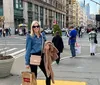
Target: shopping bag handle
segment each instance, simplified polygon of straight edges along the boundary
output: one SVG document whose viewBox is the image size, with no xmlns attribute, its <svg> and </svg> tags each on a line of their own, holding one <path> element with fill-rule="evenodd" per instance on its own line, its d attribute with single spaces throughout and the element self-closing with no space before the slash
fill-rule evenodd
<svg viewBox="0 0 100 85">
<path fill-rule="evenodd" d="M 75 45 L 77 47 L 81 46 L 76 42 Z"/>
</svg>

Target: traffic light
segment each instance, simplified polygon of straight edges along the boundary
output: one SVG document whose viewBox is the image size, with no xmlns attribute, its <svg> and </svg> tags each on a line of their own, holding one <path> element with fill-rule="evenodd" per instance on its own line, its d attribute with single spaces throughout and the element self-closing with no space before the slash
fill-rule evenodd
<svg viewBox="0 0 100 85">
<path fill-rule="evenodd" d="M 100 21 L 100 15 L 96 15 L 96 21 Z"/>
</svg>

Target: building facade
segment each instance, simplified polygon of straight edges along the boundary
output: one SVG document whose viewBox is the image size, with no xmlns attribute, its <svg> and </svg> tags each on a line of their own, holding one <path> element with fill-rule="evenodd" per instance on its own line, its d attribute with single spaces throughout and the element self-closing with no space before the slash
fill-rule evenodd
<svg viewBox="0 0 100 85">
<path fill-rule="evenodd" d="M 1 15 L 0 20 L 0 27 L 2 27 L 3 18 L 2 20 L 3 12 L 3 0 L 0 0 L 0 17 Z"/>
<path fill-rule="evenodd" d="M 73 9 L 73 5 L 76 0 L 66 0 L 66 27 L 69 27 L 73 25 L 73 18 L 74 20 L 73 13 L 74 13 Z"/>
<path fill-rule="evenodd" d="M 31 22 L 34 20 L 38 20 L 40 23 L 42 28 L 47 28 L 49 27 L 51 30 L 54 22 L 56 22 L 58 25 L 59 23 L 60 28 L 66 27 L 66 0 L 0 0 L 0 16 L 4 16 L 5 18 L 4 23 L 5 29 L 7 26 L 7 28 L 9 27 L 14 28 L 13 30 L 12 28 L 13 32 L 15 29 L 16 28 L 18 28 L 18 25 L 22 23 L 26 23 L 28 25 L 28 29 L 30 29 Z"/>
</svg>

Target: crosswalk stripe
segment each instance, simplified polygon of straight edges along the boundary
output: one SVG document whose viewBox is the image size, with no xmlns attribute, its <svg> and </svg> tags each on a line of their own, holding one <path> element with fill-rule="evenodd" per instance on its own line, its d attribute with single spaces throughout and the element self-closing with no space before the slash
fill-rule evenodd
<svg viewBox="0 0 100 85">
<path fill-rule="evenodd" d="M 1 53 L 3 54 L 3 53 L 12 51 L 17 49 L 18 48 L 14 48 L 10 49 L 6 51 L 2 51 Z"/>
<path fill-rule="evenodd" d="M 13 56 L 20 53 L 25 51 L 25 49 L 21 49 L 23 50 L 20 50 L 10 54 L 9 55 Z"/>
<path fill-rule="evenodd" d="M 6 47 L 1 49 L 0 50 L 0 51 L 8 49 L 8 47 Z"/>
</svg>

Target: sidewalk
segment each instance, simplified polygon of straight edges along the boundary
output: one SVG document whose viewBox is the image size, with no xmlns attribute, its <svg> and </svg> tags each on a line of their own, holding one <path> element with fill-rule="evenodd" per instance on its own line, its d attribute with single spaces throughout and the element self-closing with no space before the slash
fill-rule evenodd
<svg viewBox="0 0 100 85">
<path fill-rule="evenodd" d="M 55 80 L 58 80 L 55 82 L 58 82 L 55 84 L 52 85 L 59 85 L 59 84 L 57 84 L 59 81 L 60 83 L 60 84 L 61 85 L 61 84 L 65 85 L 69 84 L 67 85 L 100 85 L 99 83 L 100 81 L 100 68 L 98 68 L 100 64 L 100 57 L 99 57 L 100 55 L 98 55 L 91 57 L 92 56 L 83 57 L 85 56 L 81 57 L 77 57 L 72 59 L 66 57 L 62 59 L 59 65 L 58 66 L 55 62 L 53 65 L 53 69 L 55 76 Z M 11 76 L 1 79 L 0 80 L 0 85 L 20 85 L 21 83 L 21 75 L 13 75 L 15 76 Z M 45 78 L 42 72 L 39 72 L 38 77 L 39 80 L 45 80 Z M 42 85 L 41 84 L 38 84 L 38 85 Z M 43 85 L 44 85 L 46 84 L 42 84 Z"/>
<path fill-rule="evenodd" d="M 79 40 L 79 42 L 82 46 L 82 53 L 75 58 L 69 58 L 70 56 L 69 46 L 67 45 L 65 45 L 65 48 L 63 54 L 62 53 L 61 58 L 62 58 L 60 64 L 58 65 L 55 63 L 52 65 L 55 77 L 55 79 L 57 83 L 53 85 L 64 85 L 64 84 L 67 85 L 100 85 L 100 67 L 99 69 L 100 61 L 100 48 L 98 45 L 97 50 L 97 54 L 94 56 L 90 56 L 89 50 L 89 46 L 87 42 L 86 43 L 86 39 L 83 39 Z M 0 79 L 0 85 L 20 85 L 21 83 L 21 76 L 20 72 L 23 70 L 25 70 L 24 65 L 24 54 L 22 57 L 18 57 L 15 61 L 13 65 L 13 67 L 11 73 L 12 73 L 17 75 L 10 76 L 5 78 Z M 45 80 L 45 78 L 42 72 L 40 71 L 38 74 L 38 80 Z M 59 81 L 61 83 L 59 84 L 58 84 Z M 37 84 L 40 85 L 44 85 L 42 84 Z"/>
</svg>

